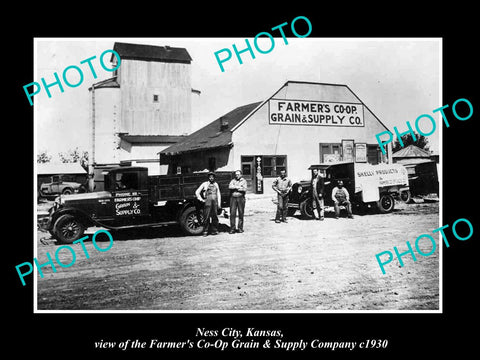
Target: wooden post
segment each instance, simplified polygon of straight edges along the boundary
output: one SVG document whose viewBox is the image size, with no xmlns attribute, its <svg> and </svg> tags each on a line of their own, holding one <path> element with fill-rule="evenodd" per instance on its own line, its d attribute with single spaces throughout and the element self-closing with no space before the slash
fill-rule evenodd
<svg viewBox="0 0 480 360">
<path fill-rule="evenodd" d="M 92 132 L 90 152 L 89 156 L 88 175 L 88 188 L 89 192 L 93 192 L 95 184 L 94 183 L 94 175 L 95 153 L 95 89 L 92 83 L 92 98 L 91 107 L 92 105 L 91 114 L 91 128 Z"/>
</svg>

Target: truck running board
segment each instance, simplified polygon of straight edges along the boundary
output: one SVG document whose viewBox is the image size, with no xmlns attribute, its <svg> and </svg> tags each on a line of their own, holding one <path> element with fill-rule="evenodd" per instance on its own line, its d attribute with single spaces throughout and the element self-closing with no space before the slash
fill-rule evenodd
<svg viewBox="0 0 480 360">
<path fill-rule="evenodd" d="M 118 230 L 134 228 L 151 227 L 160 227 L 168 225 L 178 224 L 178 222 L 176 221 L 165 221 L 167 222 L 155 223 L 151 223 L 134 225 L 118 226 L 119 227 L 107 226 L 102 224 L 101 226 L 113 230 Z"/>
</svg>

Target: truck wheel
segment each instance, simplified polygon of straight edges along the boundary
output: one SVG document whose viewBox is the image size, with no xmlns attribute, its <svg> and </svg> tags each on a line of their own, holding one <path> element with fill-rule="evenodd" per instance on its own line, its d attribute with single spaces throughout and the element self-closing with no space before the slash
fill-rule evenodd
<svg viewBox="0 0 480 360">
<path fill-rule="evenodd" d="M 312 201 L 309 199 L 307 199 L 300 203 L 300 211 L 303 218 L 308 219 L 312 219 L 314 218 L 314 214 L 313 210 Z"/>
<path fill-rule="evenodd" d="M 67 188 L 63 190 L 62 193 L 63 195 L 67 195 L 72 194 L 73 191 L 71 190 L 73 189 Z"/>
<path fill-rule="evenodd" d="M 405 190 L 407 191 L 402 191 L 400 194 L 400 196 L 401 200 L 405 202 L 405 203 L 409 203 L 411 199 L 411 194 L 409 190 Z"/>
<path fill-rule="evenodd" d="M 77 219 L 71 215 L 67 214 L 59 217 L 55 223 L 53 229 L 53 231 L 55 238 L 60 241 L 58 242 L 70 244 L 79 239 L 83 236 L 85 230 L 85 226 Z"/>
<path fill-rule="evenodd" d="M 393 211 L 394 207 L 394 199 L 391 195 L 387 193 L 380 194 L 380 198 L 377 204 L 380 213 L 389 213 Z"/>
<path fill-rule="evenodd" d="M 192 235 L 199 235 L 202 233 L 204 228 L 202 224 L 203 218 L 200 211 L 200 218 L 197 217 L 197 212 L 195 207 L 189 207 L 180 215 L 180 224 L 182 228 L 187 234 Z"/>
</svg>

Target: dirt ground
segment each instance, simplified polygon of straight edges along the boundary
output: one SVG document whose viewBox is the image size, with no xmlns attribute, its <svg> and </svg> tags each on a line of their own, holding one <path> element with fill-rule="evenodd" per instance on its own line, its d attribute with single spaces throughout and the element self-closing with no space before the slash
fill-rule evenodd
<svg viewBox="0 0 480 360">
<path fill-rule="evenodd" d="M 274 223 L 275 206 L 268 197 L 246 201 L 245 233 L 229 235 L 229 219 L 221 218 L 220 235 L 201 237 L 184 236 L 176 226 L 151 229 L 112 232 L 114 243 L 112 248 L 105 252 L 98 252 L 90 241 L 84 243 L 91 258 L 87 260 L 80 244 L 72 245 L 76 253 L 76 262 L 69 268 L 58 267 L 54 274 L 50 267 L 41 269 L 46 273 L 44 278 L 37 277 L 37 310 L 343 310 L 439 310 L 439 257 L 438 234 L 434 235 L 438 249 L 428 257 L 418 255 L 415 263 L 410 255 L 404 257 L 404 267 L 400 267 L 397 259 L 385 266 L 386 274 L 382 274 L 375 257 L 377 253 L 398 247 L 399 251 L 407 250 L 405 241 L 409 240 L 413 245 L 418 235 L 429 234 L 439 226 L 438 203 L 405 204 L 397 201 L 395 212 L 388 214 L 356 215 L 354 219 L 334 219 L 330 213 L 324 221 L 301 220 L 298 213 L 286 223 Z M 47 261 L 46 251 L 53 257 L 59 245 L 47 233 L 38 231 L 37 256 L 40 263 Z M 72 260 L 69 252 L 65 250 L 58 255 L 64 264 Z M 426 240 L 419 245 L 425 253 L 430 252 L 431 246 Z M 102 247 L 108 247 L 108 241 L 98 243 Z M 89 229 L 92 234 L 97 229 Z"/>
</svg>

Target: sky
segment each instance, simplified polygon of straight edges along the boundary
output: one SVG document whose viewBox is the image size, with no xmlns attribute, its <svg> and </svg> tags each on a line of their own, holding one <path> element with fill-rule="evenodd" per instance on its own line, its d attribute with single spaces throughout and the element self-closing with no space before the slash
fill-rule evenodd
<svg viewBox="0 0 480 360">
<path fill-rule="evenodd" d="M 89 87 L 94 83 L 111 77 L 112 73 L 102 69 L 99 59 L 104 50 L 112 49 L 115 42 L 122 42 L 186 48 L 193 60 L 191 64 L 192 88 L 201 91 L 200 95 L 192 94 L 195 99 L 192 104 L 192 132 L 239 106 L 263 100 L 269 97 L 288 80 L 343 84 L 348 86 L 391 131 L 395 125 L 401 131 L 407 130 L 406 120 L 414 126 L 416 117 L 427 113 L 437 120 L 437 130 L 428 137 L 430 149 L 438 151 L 441 126 L 440 114 L 431 112 L 442 105 L 441 90 L 441 40 L 437 38 L 295 38 L 287 38 L 288 45 L 281 38 L 275 38 L 275 46 L 271 52 L 262 54 L 254 50 L 256 58 L 252 59 L 248 52 L 242 54 L 243 65 L 239 63 L 234 56 L 223 64 L 225 71 L 221 71 L 214 56 L 215 52 L 225 48 L 232 50 L 232 43 L 242 50 L 245 46 L 245 38 L 64 38 L 57 39 L 37 38 L 35 42 L 34 81 L 39 82 L 43 77 L 47 84 L 54 81 L 54 71 L 60 76 L 67 66 L 74 65 L 82 68 L 84 79 L 77 87 L 64 86 L 64 93 L 56 86 L 50 87 L 52 98 L 48 98 L 43 88 L 34 98 L 34 113 L 36 129 L 36 147 L 38 152 L 45 151 L 52 156 L 52 161 L 58 160 L 57 154 L 77 147 L 81 150 L 89 150 Z M 92 62 L 98 76 L 95 80 L 88 66 L 79 62 L 96 55 Z M 81 80 L 74 70 L 70 70 L 67 77 L 72 84 Z M 258 44 L 261 49 L 268 49 L 270 45 L 268 38 L 261 39 Z M 427 133 L 432 126 L 426 123 L 422 128 Z M 110 67 L 109 54 L 105 58 L 106 65 Z"/>
</svg>

